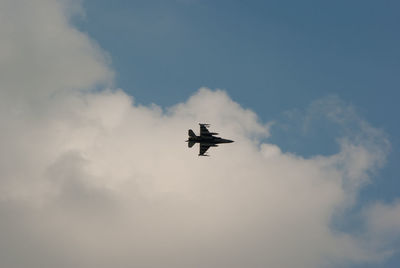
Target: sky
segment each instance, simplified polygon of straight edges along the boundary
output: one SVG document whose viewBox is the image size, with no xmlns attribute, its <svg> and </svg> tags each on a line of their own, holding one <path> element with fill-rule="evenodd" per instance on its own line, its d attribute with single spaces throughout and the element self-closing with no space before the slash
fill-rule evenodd
<svg viewBox="0 0 400 268">
<path fill-rule="evenodd" d="M 359 114 L 377 127 L 385 130 L 394 148 L 400 148 L 400 130 L 395 115 L 399 113 L 397 101 L 400 97 L 399 88 L 400 37 L 398 33 L 399 19 L 397 12 L 399 8 L 399 1 L 336 1 L 328 3 L 324 1 L 209 1 L 205 0 L 171 1 L 128 1 L 118 0 L 111 4 L 103 0 L 85 0 L 83 4 L 86 16 L 76 21 L 81 30 L 90 34 L 112 57 L 112 65 L 116 73 L 116 84 L 144 104 L 154 103 L 167 107 L 188 98 L 198 88 L 204 86 L 226 90 L 232 98 L 245 107 L 254 110 L 263 121 L 286 120 L 284 113 L 290 110 L 306 110 L 312 101 L 333 95 L 354 106 Z M 307 156 L 337 152 L 336 133 L 331 136 L 332 129 L 298 135 L 295 128 L 288 132 L 276 126 L 271 140 L 279 144 L 285 151 L 296 152 Z M 367 194 L 382 199 L 391 200 L 398 194 L 393 184 L 397 185 L 397 164 L 400 159 L 400 150 L 392 150 L 386 169 L 382 171 L 386 179 L 373 189 L 366 188 Z"/>
<path fill-rule="evenodd" d="M 172 0 L 168 1 L 42 0 L 0 0 L 0 122 L 2 129 L 0 138 L 0 266 L 9 268 L 32 267 L 88 268 L 133 267 L 398 267 L 400 263 L 400 201 L 397 163 L 400 159 L 398 115 L 400 44 L 398 11 L 400 4 L 396 1 L 244 1 Z M 198 122 L 211 123 L 211 129 L 236 142 L 210 149 L 210 157 L 198 157 L 197 146 L 189 149 L 184 141 L 189 127 L 198 133 Z"/>
</svg>

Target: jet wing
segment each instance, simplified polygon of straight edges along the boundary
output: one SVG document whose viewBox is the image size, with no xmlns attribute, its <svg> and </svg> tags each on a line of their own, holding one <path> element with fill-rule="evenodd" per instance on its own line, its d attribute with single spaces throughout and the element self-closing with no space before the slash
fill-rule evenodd
<svg viewBox="0 0 400 268">
<path fill-rule="evenodd" d="M 208 126 L 208 124 L 199 124 L 200 126 L 200 136 L 210 136 L 211 134 L 207 128 Z"/>
<path fill-rule="evenodd" d="M 206 151 L 211 147 L 202 143 L 200 143 L 199 146 L 199 156 L 205 156 Z"/>
</svg>

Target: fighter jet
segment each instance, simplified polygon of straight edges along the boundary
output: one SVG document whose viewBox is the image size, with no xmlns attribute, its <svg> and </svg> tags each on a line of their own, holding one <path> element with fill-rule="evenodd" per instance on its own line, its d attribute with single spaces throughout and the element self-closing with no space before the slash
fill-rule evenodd
<svg viewBox="0 0 400 268">
<path fill-rule="evenodd" d="M 219 134 L 214 132 L 209 132 L 208 128 L 210 124 L 205 124 L 199 123 L 200 127 L 200 135 L 198 136 L 194 133 L 192 129 L 188 129 L 188 133 L 189 139 L 185 142 L 188 142 L 188 147 L 191 148 L 195 143 L 199 143 L 199 156 L 210 156 L 207 154 L 205 154 L 209 147 L 218 147 L 218 144 L 223 143 L 232 143 L 233 141 L 228 139 L 224 139 L 219 137 L 214 136 Z"/>
</svg>

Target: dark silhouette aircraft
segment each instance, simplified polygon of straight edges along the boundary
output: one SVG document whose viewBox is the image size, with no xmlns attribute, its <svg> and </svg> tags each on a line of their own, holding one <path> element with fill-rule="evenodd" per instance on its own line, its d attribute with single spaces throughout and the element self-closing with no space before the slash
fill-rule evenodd
<svg viewBox="0 0 400 268">
<path fill-rule="evenodd" d="M 204 124 L 200 123 L 200 135 L 196 136 L 194 132 L 190 129 L 188 131 L 189 139 L 185 142 L 188 142 L 188 147 L 191 148 L 195 143 L 199 143 L 199 156 L 210 156 L 207 154 L 205 154 L 209 147 L 218 147 L 218 144 L 223 143 L 232 143 L 233 141 L 228 139 L 224 139 L 219 137 L 214 136 L 219 134 L 214 132 L 209 132 L 208 128 L 210 124 Z"/>
</svg>

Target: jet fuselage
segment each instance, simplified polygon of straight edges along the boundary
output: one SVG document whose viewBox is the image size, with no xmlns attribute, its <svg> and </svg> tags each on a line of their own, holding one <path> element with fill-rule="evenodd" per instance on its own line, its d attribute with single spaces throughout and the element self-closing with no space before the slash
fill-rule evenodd
<svg viewBox="0 0 400 268">
<path fill-rule="evenodd" d="M 206 145 L 214 145 L 222 143 L 232 143 L 233 141 L 228 139 L 224 139 L 219 137 L 209 136 L 189 136 L 187 142 L 202 143 Z"/>
</svg>

